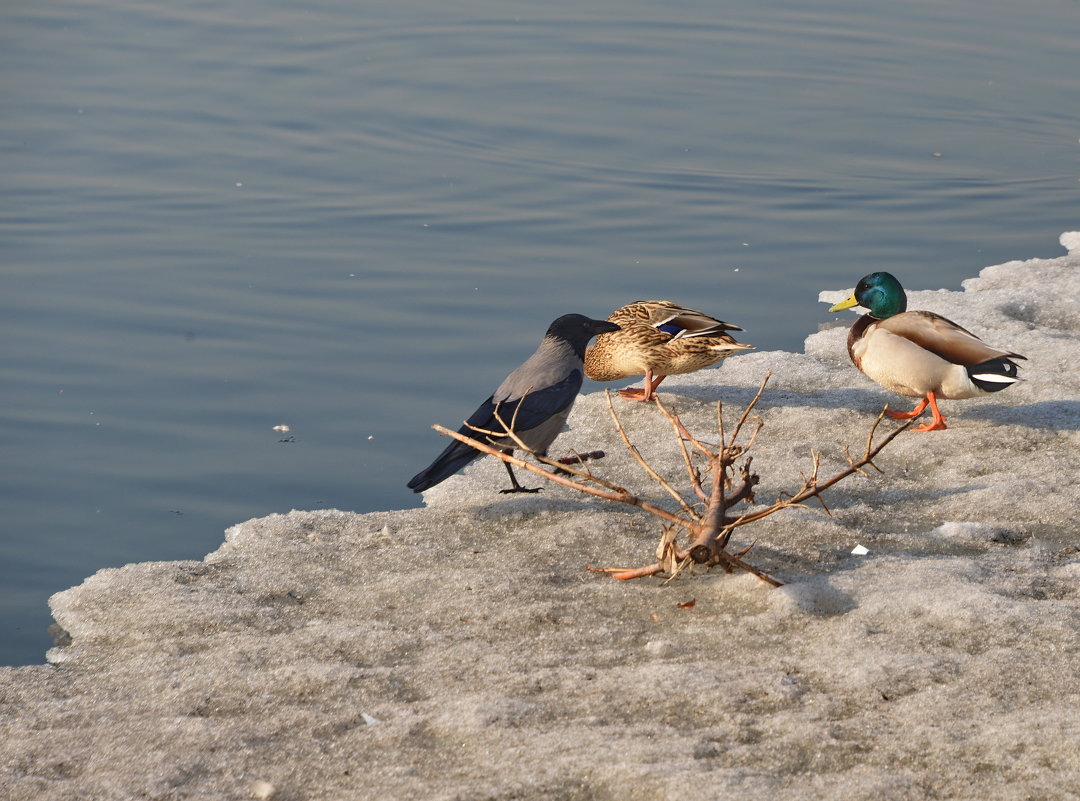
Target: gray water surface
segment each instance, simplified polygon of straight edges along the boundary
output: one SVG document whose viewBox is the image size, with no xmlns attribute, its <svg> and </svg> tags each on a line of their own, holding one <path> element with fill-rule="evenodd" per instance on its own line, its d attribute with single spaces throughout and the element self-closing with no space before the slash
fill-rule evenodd
<svg viewBox="0 0 1080 801">
<path fill-rule="evenodd" d="M 234 522 L 294 508 L 393 509 L 418 503 L 403 484 L 446 444 L 428 426 L 459 423 L 535 346 L 551 318 L 570 311 L 601 317 L 635 298 L 668 297 L 740 325 L 757 347 L 794 350 L 827 316 L 816 292 L 851 285 L 866 271 L 889 269 L 911 288 L 954 288 L 988 264 L 1059 253 L 1057 235 L 1080 226 L 1080 5 L 1076 2 L 733 2 L 339 2 L 60 2 L 6 5 L 0 13 L 0 144 L 2 284 L 0 295 L 0 504 L 0 662 L 40 663 L 49 644 L 47 597 L 101 568 L 137 561 L 202 558 Z"/>
</svg>

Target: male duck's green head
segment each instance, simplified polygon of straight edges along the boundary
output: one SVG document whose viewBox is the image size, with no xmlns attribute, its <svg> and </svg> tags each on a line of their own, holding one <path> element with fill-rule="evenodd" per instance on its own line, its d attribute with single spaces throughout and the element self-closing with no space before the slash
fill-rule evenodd
<svg viewBox="0 0 1080 801">
<path fill-rule="evenodd" d="M 867 308 L 872 317 L 882 319 L 905 312 L 907 304 L 906 293 L 897 279 L 888 272 L 876 272 L 862 278 L 849 298 L 831 307 L 828 312 L 835 312 L 858 305 Z"/>
</svg>

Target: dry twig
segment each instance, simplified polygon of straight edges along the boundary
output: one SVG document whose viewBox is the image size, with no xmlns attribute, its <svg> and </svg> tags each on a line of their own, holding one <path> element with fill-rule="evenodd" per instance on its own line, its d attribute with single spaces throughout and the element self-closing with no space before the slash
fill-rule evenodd
<svg viewBox="0 0 1080 801">
<path fill-rule="evenodd" d="M 821 454 L 811 450 L 811 470 L 796 493 L 777 498 L 772 504 L 736 515 L 731 511 L 738 503 L 754 503 L 754 489 L 761 479 L 751 470 L 752 458 L 749 454 L 763 425 L 760 419 L 745 444 L 738 441 L 772 374 L 768 373 L 729 437 L 725 438 L 721 403 L 717 403 L 718 446 L 704 442 L 687 431 L 676 413 L 668 410 L 657 397 L 656 404 L 671 424 L 679 443 L 691 491 L 699 501 L 692 505 L 642 457 L 622 425 L 608 395 L 609 411 L 629 452 L 648 475 L 679 504 L 679 512 L 671 512 L 595 475 L 587 466 L 577 470 L 566 462 L 581 464 L 577 459 L 556 461 L 532 454 L 538 462 L 556 468 L 553 472 L 480 441 L 437 425 L 435 430 L 553 482 L 599 498 L 635 506 L 665 522 L 654 563 L 636 568 L 587 568 L 623 580 L 667 573 L 669 581 L 691 564 L 723 567 L 728 573 L 736 569 L 747 571 L 774 587 L 783 583 L 742 560 L 749 547 L 736 554 L 726 549 L 734 531 L 784 509 L 801 506 L 815 498 L 827 514 L 831 514 L 819 495 L 855 472 L 866 475 L 862 468 L 868 466 L 880 471 L 873 459 L 900 433 L 913 423 L 909 420 L 875 445 L 875 434 L 886 413 L 884 409 L 869 431 L 863 455 L 856 460 L 845 447 L 848 467 L 826 479 L 820 480 Z M 507 436 L 521 449 L 528 451 L 509 425 L 498 419 L 505 431 L 477 433 Z M 679 533 L 686 531 L 689 543 L 685 549 L 678 546 Z M 694 464 L 694 455 L 706 461 L 703 469 Z M 708 489 L 701 483 L 703 474 L 710 474 Z"/>
</svg>

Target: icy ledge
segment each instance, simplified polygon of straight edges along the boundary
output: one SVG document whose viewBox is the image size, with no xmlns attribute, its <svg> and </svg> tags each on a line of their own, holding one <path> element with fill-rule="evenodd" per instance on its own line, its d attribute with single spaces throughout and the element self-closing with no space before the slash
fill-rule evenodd
<svg viewBox="0 0 1080 801">
<path fill-rule="evenodd" d="M 886 474 L 857 477 L 830 494 L 833 519 L 813 508 L 775 515 L 752 532 L 754 561 L 790 583 L 776 591 L 745 574 L 622 583 L 584 572 L 583 564 L 626 566 L 646 561 L 659 535 L 652 521 L 552 488 L 535 498 L 497 496 L 503 468 L 490 459 L 428 493 L 426 509 L 365 515 L 328 511 L 277 515 L 237 525 L 204 561 L 139 564 L 103 571 L 51 599 L 54 616 L 73 641 L 49 652 L 50 665 L 0 670 L 0 796 L 12 799 L 532 799 L 1066 799 L 1079 788 L 1080 530 L 1080 370 L 1080 233 L 1061 237 L 1071 255 L 991 266 L 957 292 L 914 291 L 911 306 L 944 312 L 989 340 L 1028 355 L 1022 384 L 990 399 L 946 404 L 949 431 L 902 435 L 878 460 Z M 811 335 L 804 353 L 764 352 L 733 358 L 721 368 L 664 384 L 665 395 L 697 432 L 709 431 L 717 398 L 733 410 L 746 402 L 768 369 L 775 378 L 760 407 L 766 425 L 756 450 L 763 500 L 797 483 L 811 445 L 823 449 L 827 468 L 838 465 L 844 443 L 858 447 L 887 395 L 846 363 L 844 325 Z M 612 433 L 602 395 L 582 397 L 559 449 L 608 450 L 603 470 L 629 486 L 646 488 Z M 666 424 L 651 407 L 620 405 L 627 428 L 662 469 L 677 470 Z"/>
</svg>

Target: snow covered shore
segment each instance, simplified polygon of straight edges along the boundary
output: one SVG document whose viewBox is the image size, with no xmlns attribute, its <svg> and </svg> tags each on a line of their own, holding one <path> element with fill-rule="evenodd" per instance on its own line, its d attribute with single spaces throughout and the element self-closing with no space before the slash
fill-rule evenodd
<svg viewBox="0 0 1080 801">
<path fill-rule="evenodd" d="M 834 517 L 812 508 L 784 511 L 738 533 L 756 543 L 748 558 L 788 584 L 775 590 L 749 575 L 703 574 L 623 583 L 583 570 L 583 565 L 634 566 L 651 561 L 660 528 L 650 517 L 552 486 L 536 496 L 499 496 L 505 470 L 490 458 L 427 493 L 425 509 L 363 515 L 336 511 L 298 512 L 252 520 L 228 529 L 224 545 L 200 562 L 143 563 L 102 571 L 51 599 L 54 616 L 71 641 L 48 652 L 49 665 L 0 669 L 0 797 L 14 799 L 687 799 L 1075 799 L 1080 785 L 1080 383 L 1080 232 L 1061 237 L 1069 256 L 990 266 L 958 292 L 909 290 L 910 306 L 942 312 L 992 343 L 1025 354 L 1021 384 L 990 398 L 942 404 L 950 426 L 945 432 L 903 434 L 876 459 L 885 475 L 854 476 L 825 495 Z M 667 379 L 660 395 L 702 437 L 714 431 L 717 399 L 732 416 L 751 398 L 767 370 L 774 375 L 758 409 L 765 426 L 755 447 L 760 501 L 799 487 L 812 447 L 823 451 L 825 476 L 842 467 L 844 445 L 858 452 L 881 405 L 900 401 L 855 371 L 843 350 L 850 315 L 806 340 L 805 353 L 754 352 L 695 375 Z M 605 449 L 596 471 L 643 493 L 656 494 L 618 441 L 602 393 L 582 397 L 553 453 Z M 656 467 L 677 477 L 681 463 L 667 422 L 653 407 L 618 402 L 624 425 Z M 432 454 L 444 443 L 432 432 Z"/>
</svg>

